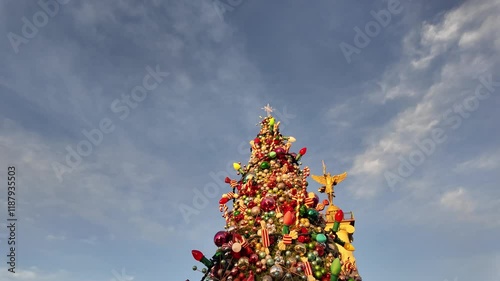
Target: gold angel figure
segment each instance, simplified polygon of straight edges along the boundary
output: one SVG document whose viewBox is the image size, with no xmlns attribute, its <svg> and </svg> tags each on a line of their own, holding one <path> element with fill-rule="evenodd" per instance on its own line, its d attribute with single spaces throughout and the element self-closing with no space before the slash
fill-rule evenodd
<svg viewBox="0 0 500 281">
<path fill-rule="evenodd" d="M 311 176 L 314 180 L 320 184 L 324 185 L 318 189 L 319 192 L 323 193 L 327 192 L 330 204 L 333 204 L 333 198 L 335 197 L 334 190 L 335 185 L 336 185 L 343 181 L 347 176 L 347 172 L 340 174 L 332 176 L 331 174 L 326 172 L 326 167 L 324 161 L 322 161 L 323 167 L 323 176 L 315 175 L 311 175 Z"/>
</svg>

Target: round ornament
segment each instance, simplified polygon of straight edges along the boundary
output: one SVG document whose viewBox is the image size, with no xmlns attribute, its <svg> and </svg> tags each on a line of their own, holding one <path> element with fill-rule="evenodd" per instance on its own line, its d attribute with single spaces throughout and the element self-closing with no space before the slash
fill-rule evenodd
<svg viewBox="0 0 500 281">
<path fill-rule="evenodd" d="M 270 166 L 269 162 L 265 161 L 264 161 L 260 164 L 260 168 L 264 170 L 265 169 L 269 169 L 270 167 Z"/>
<path fill-rule="evenodd" d="M 270 269 L 269 271 L 272 277 L 276 279 L 275 280 L 279 279 L 283 277 L 284 271 L 282 267 L 277 265 L 273 265 Z"/>
<path fill-rule="evenodd" d="M 230 234 L 228 232 L 224 231 L 220 231 L 216 233 L 214 237 L 214 244 L 218 247 L 220 247 L 225 243 L 229 242 L 230 238 Z"/>
<path fill-rule="evenodd" d="M 274 210 L 276 207 L 276 203 L 274 199 L 270 197 L 266 197 L 262 199 L 260 205 L 261 209 L 267 212 L 270 211 Z"/>
</svg>

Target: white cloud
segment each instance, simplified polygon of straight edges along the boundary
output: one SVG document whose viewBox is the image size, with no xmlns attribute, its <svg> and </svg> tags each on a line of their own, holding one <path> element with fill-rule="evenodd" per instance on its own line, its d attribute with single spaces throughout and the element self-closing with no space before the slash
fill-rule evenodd
<svg viewBox="0 0 500 281">
<path fill-rule="evenodd" d="M 56 240 L 63 241 L 61 240 L 66 240 L 66 236 L 62 235 L 54 235 L 50 234 L 46 236 L 46 239 L 52 241 Z"/>
<path fill-rule="evenodd" d="M 467 193 L 463 187 L 456 188 L 458 189 L 448 191 L 440 197 L 440 204 L 446 209 L 450 211 L 454 211 L 463 213 L 468 214 L 472 213 L 475 209 L 475 202 L 471 199 L 471 195 Z"/>
<path fill-rule="evenodd" d="M 421 38 L 419 50 L 420 57 L 413 60 L 412 64 L 415 68 L 420 69 L 426 68 L 438 56 L 448 51 L 457 44 L 463 48 L 479 44 L 486 39 L 497 38 L 494 35 L 498 30 L 492 27 L 498 26 L 499 22 L 497 15 L 499 10 L 497 1 L 476 1 L 474 2 L 467 2 L 458 8 L 446 14 L 441 22 L 436 24 L 430 23 L 425 23 L 422 28 Z M 483 22 L 482 27 L 477 27 L 479 22 Z"/>
<path fill-rule="evenodd" d="M 473 88 L 479 83 L 476 79 L 479 75 L 486 73 L 493 73 L 495 63 L 499 60 L 500 56 L 488 57 L 485 53 L 492 51 L 491 46 L 496 37 L 481 30 L 481 26 L 476 24 L 478 15 L 483 19 L 489 19 L 487 25 L 500 25 L 500 18 L 496 17 L 500 8 L 497 1 L 483 1 L 479 4 L 468 2 L 443 16 L 442 20 L 434 24 L 428 23 L 421 28 L 418 33 L 422 44 L 409 46 L 414 40 L 404 40 L 408 54 L 386 72 L 380 83 L 386 91 L 383 100 L 389 100 L 396 97 L 411 96 L 415 102 L 399 110 L 392 119 L 366 138 L 367 147 L 364 152 L 355 156 L 351 170 L 351 174 L 357 176 L 356 195 L 362 197 L 370 197 L 376 194 L 381 188 L 388 185 L 384 181 L 383 172 L 396 168 L 400 162 L 399 156 L 406 156 L 417 148 L 415 141 L 430 137 L 431 130 L 441 126 L 443 113 L 458 101 L 462 101 L 470 92 L 466 90 Z M 412 78 L 420 79 L 421 74 L 407 63 L 416 52 L 424 55 L 417 62 L 422 65 L 422 60 L 434 60 L 439 56 L 439 62 L 436 66 L 438 70 L 432 79 L 422 80 L 418 86 L 411 82 Z M 470 52 L 458 45 L 461 30 L 467 30 L 470 34 L 474 34 L 474 43 L 484 47 L 483 52 L 478 51 Z M 457 48 L 453 53 L 443 53 L 451 44 Z M 410 89 L 408 94 L 401 94 L 401 89 Z M 397 79 L 394 83 L 393 74 L 406 79 Z M 408 37 L 415 37 L 415 33 L 410 33 Z M 399 90 L 399 95 L 393 92 Z M 365 95 L 371 96 L 371 92 Z"/>
</svg>

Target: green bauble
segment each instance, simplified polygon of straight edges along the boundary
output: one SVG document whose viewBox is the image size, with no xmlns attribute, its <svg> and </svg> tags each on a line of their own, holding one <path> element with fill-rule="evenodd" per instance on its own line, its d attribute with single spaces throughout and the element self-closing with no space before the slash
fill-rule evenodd
<svg viewBox="0 0 500 281">
<path fill-rule="evenodd" d="M 268 157 L 272 159 L 276 158 L 277 154 L 275 151 L 271 151 L 270 153 L 269 151 Z"/>
<path fill-rule="evenodd" d="M 307 210 L 307 217 L 313 221 L 316 221 L 319 217 L 319 212 L 316 210 L 311 208 Z"/>
<path fill-rule="evenodd" d="M 270 167 L 270 166 L 269 162 L 265 161 L 264 161 L 260 164 L 260 168 L 263 169 L 269 169 Z"/>
<path fill-rule="evenodd" d="M 308 213 L 307 207 L 304 205 L 302 205 L 299 209 L 299 213 L 300 217 L 306 217 L 307 215 L 307 211 Z"/>
</svg>

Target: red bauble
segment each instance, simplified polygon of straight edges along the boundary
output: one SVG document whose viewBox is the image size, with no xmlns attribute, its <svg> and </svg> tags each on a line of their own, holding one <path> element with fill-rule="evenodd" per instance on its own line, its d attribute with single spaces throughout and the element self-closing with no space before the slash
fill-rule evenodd
<svg viewBox="0 0 500 281">
<path fill-rule="evenodd" d="M 240 273 L 239 272 L 238 268 L 234 267 L 236 268 L 231 269 L 231 274 L 232 276 L 236 276 Z"/>
<path fill-rule="evenodd" d="M 267 211 L 271 211 L 275 209 L 276 208 L 276 204 L 275 200 L 271 197 L 264 197 L 261 201 L 260 206 L 262 210 Z"/>
<path fill-rule="evenodd" d="M 214 237 L 214 244 L 219 247 L 221 247 L 224 243 L 228 243 L 231 239 L 231 235 L 228 232 L 224 231 L 220 231 L 216 233 Z"/>
<path fill-rule="evenodd" d="M 285 155 L 286 152 L 284 148 L 279 147 L 274 150 L 280 158 L 282 156 Z"/>
<path fill-rule="evenodd" d="M 318 253 L 318 254 L 321 258 L 324 255 L 325 251 L 325 247 L 324 247 L 320 245 L 316 245 L 315 249 Z"/>
<path fill-rule="evenodd" d="M 304 155 L 306 154 L 307 150 L 307 148 L 305 147 L 301 149 L 300 148 L 299 154 Z"/>
<path fill-rule="evenodd" d="M 249 262 L 253 264 L 256 264 L 259 260 L 259 256 L 256 254 L 251 254 L 249 258 Z"/>
</svg>

